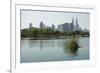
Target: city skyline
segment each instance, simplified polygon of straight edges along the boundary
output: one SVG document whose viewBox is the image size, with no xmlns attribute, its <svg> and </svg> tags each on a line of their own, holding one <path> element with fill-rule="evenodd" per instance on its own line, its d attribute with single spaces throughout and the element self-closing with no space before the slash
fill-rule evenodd
<svg viewBox="0 0 100 73">
<path fill-rule="evenodd" d="M 82 31 L 90 31 L 87 29 L 82 29 L 79 25 L 77 17 L 76 19 L 72 18 L 72 22 L 71 23 L 67 23 L 59 24 L 55 29 L 55 25 L 53 24 L 50 26 L 46 26 L 41 20 L 40 25 L 38 28 L 40 29 L 44 29 L 49 28 L 55 31 L 66 32 L 72 32 L 77 30 Z M 37 28 L 37 27 L 32 26 L 32 23 L 29 23 L 29 29 L 34 28 L 32 27 Z"/>
<path fill-rule="evenodd" d="M 79 25 L 82 29 L 88 29 L 89 31 L 89 14 L 87 13 L 74 13 L 68 12 L 70 13 L 66 12 L 67 13 L 61 12 L 53 12 L 47 11 L 49 12 L 41 11 L 21 11 L 21 29 L 28 28 L 29 28 L 29 24 L 32 23 L 32 26 L 35 27 L 39 28 L 40 26 L 40 22 L 44 22 L 42 23 L 46 26 L 52 27 L 52 25 L 56 26 L 54 27 L 57 28 L 59 24 L 68 23 L 69 23 L 73 22 L 74 25 L 75 24 Z M 75 22 L 74 23 L 73 21 L 74 18 L 74 21 L 77 21 Z"/>
</svg>

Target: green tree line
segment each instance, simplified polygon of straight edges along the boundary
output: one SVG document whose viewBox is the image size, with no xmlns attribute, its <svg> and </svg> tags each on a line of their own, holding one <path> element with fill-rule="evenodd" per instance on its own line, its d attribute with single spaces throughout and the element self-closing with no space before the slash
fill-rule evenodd
<svg viewBox="0 0 100 73">
<path fill-rule="evenodd" d="M 30 37 L 34 38 L 47 37 L 53 37 L 66 36 L 80 36 L 85 37 L 85 36 L 89 37 L 89 32 L 85 32 L 77 30 L 78 31 L 68 32 L 62 32 L 55 30 L 50 29 L 52 28 L 39 29 L 41 28 L 33 28 L 29 29 L 22 29 L 21 32 L 21 37 Z"/>
</svg>

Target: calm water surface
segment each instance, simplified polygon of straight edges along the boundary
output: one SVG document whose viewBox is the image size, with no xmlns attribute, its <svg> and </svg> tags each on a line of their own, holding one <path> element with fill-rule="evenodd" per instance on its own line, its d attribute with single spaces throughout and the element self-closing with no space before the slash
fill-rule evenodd
<svg viewBox="0 0 100 73">
<path fill-rule="evenodd" d="M 89 58 L 89 38 L 87 37 L 83 37 L 85 38 L 80 38 L 79 40 L 79 44 L 81 48 L 78 49 L 77 53 L 71 53 L 71 54 L 67 52 L 65 48 L 64 47 L 65 42 L 69 40 L 67 39 L 63 39 L 47 40 L 21 40 L 21 63 L 25 63 L 36 62 L 40 62 L 55 61 L 61 61 L 76 60 L 88 60 Z"/>
</svg>

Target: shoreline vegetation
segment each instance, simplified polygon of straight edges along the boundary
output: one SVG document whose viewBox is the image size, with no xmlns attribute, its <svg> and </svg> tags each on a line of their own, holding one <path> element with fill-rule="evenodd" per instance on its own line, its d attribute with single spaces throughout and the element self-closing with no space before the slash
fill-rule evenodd
<svg viewBox="0 0 100 73">
<path fill-rule="evenodd" d="M 81 31 L 77 30 L 72 32 L 63 32 L 55 30 L 53 30 L 50 28 L 42 29 L 38 28 L 34 28 L 34 27 L 30 29 L 29 28 L 23 29 L 21 29 L 21 39 L 25 39 L 34 40 L 43 40 L 48 39 L 46 40 L 53 39 L 70 39 L 72 37 L 89 37 L 89 32 L 87 31 Z"/>
</svg>

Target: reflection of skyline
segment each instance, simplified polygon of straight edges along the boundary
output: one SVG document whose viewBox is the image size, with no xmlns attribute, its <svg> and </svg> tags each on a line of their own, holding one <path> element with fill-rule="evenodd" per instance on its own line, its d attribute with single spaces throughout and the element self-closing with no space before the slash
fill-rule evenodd
<svg viewBox="0 0 100 73">
<path fill-rule="evenodd" d="M 21 57 L 21 63 L 40 62 L 55 61 L 64 61 L 79 60 L 89 60 L 90 58 L 90 53 L 89 42 L 89 38 L 87 37 L 83 37 L 85 38 L 80 38 L 79 42 L 81 47 L 81 48 L 78 49 L 77 52 L 74 52 L 70 50 L 69 51 L 68 53 L 66 48 L 64 48 L 65 43 L 67 43 L 68 39 L 64 40 L 66 39 L 47 40 L 41 40 L 43 42 L 40 42 L 40 40 L 23 40 L 21 38 L 21 53 L 20 51 Z M 41 50 L 40 48 L 40 43 L 42 46 Z"/>
<path fill-rule="evenodd" d="M 48 40 L 28 40 L 28 44 L 29 48 L 36 47 L 36 48 L 40 48 L 40 50 L 44 49 L 45 47 L 49 48 L 47 47 L 55 47 L 55 44 L 57 43 L 51 41 L 55 41 L 53 40 L 49 40 L 49 43 Z M 37 45 L 37 43 L 38 43 L 38 44 Z M 50 45 L 47 45 L 48 44 Z"/>
<path fill-rule="evenodd" d="M 74 13 L 70 12 L 59 12 L 45 11 L 34 11 L 22 10 L 21 13 L 21 29 L 25 28 L 29 28 L 29 23 L 32 23 L 34 27 L 40 28 L 38 27 L 41 25 L 39 25 L 41 21 L 47 26 L 50 26 L 51 28 L 52 24 L 56 26 L 55 27 L 56 29 L 59 24 L 67 23 L 71 23 L 72 22 L 72 18 L 76 19 L 77 17 L 79 25 L 82 29 L 86 29 L 85 28 L 89 30 L 89 13 L 76 13 L 72 12 Z"/>
<path fill-rule="evenodd" d="M 30 40 L 28 41 L 28 46 L 29 46 L 29 48 L 33 48 L 34 49 L 33 47 L 35 47 L 35 48 L 39 48 L 40 50 L 43 50 L 49 47 L 50 48 L 51 47 L 51 48 L 54 48 L 58 46 L 60 48 L 62 47 L 64 54 L 68 55 L 68 56 L 72 56 L 73 57 L 78 55 L 78 50 L 74 51 L 72 49 L 65 48 L 65 45 L 64 44 L 65 42 L 62 41 L 61 40 L 59 40 L 59 43 L 56 43 L 56 41 L 55 42 L 53 42 L 49 40 L 49 43 L 48 40 L 47 41 L 46 40 L 44 41 L 44 40 L 38 40 L 38 41 L 37 40 Z M 38 42 L 39 44 L 37 44 Z M 48 43 L 49 45 L 47 45 Z M 53 40 L 54 41 L 54 40 Z M 37 45 L 36 44 L 37 44 Z"/>
</svg>

